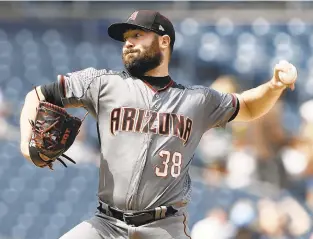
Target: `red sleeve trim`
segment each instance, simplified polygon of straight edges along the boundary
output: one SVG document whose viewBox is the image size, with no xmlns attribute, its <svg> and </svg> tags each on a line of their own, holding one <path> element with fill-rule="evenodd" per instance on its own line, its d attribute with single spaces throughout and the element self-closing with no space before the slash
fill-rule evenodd
<svg viewBox="0 0 313 239">
<path fill-rule="evenodd" d="M 65 79 L 64 75 L 60 75 L 58 76 L 60 81 L 60 85 L 62 88 L 62 92 L 64 98 L 66 95 L 66 91 L 65 86 L 66 88 L 65 83 Z"/>
<path fill-rule="evenodd" d="M 235 119 L 238 114 L 240 109 L 240 105 L 239 100 L 234 94 L 230 94 L 232 95 L 232 106 L 237 109 L 235 111 L 229 120 L 227 121 L 229 122 Z"/>
<path fill-rule="evenodd" d="M 236 107 L 237 101 L 237 97 L 233 94 L 231 94 L 232 98 L 232 106 L 235 107 Z"/>
</svg>

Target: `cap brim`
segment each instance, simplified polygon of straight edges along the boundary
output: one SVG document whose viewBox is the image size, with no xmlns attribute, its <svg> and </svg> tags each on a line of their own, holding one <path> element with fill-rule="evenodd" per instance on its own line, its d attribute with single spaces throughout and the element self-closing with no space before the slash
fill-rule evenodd
<svg viewBox="0 0 313 239">
<path fill-rule="evenodd" d="M 146 28 L 141 26 L 129 23 L 115 23 L 111 25 L 110 25 L 108 29 L 108 35 L 113 39 L 119 41 L 124 42 L 124 34 L 127 30 L 134 29 L 139 29 L 150 30 Z"/>
</svg>

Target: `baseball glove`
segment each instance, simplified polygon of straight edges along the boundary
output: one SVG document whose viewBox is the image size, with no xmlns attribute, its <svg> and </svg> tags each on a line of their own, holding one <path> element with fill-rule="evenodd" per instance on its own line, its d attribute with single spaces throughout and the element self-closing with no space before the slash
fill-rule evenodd
<svg viewBox="0 0 313 239">
<path fill-rule="evenodd" d="M 32 127 L 32 135 L 29 144 L 29 151 L 31 159 L 35 165 L 42 168 L 47 166 L 53 171 L 53 163 L 57 160 L 61 162 L 66 168 L 67 166 L 63 160 L 59 158 L 61 156 L 75 164 L 75 161 L 64 154 L 70 147 L 73 143 L 78 133 L 83 120 L 82 120 L 67 113 L 65 109 L 44 101 L 40 101 L 37 110 L 35 121 L 29 120 Z"/>
</svg>

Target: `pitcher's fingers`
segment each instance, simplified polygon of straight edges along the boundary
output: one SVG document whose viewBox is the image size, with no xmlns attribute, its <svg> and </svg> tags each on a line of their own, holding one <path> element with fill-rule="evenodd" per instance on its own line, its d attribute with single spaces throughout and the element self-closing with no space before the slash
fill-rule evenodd
<svg viewBox="0 0 313 239">
<path fill-rule="evenodd" d="M 281 60 L 281 62 L 280 60 L 278 64 L 283 65 L 289 65 L 290 63 L 289 62 L 285 60 Z"/>
<path fill-rule="evenodd" d="M 292 84 L 290 87 L 291 90 L 293 91 L 295 88 L 295 84 Z"/>
<path fill-rule="evenodd" d="M 290 64 L 276 64 L 275 69 L 276 72 L 280 71 L 285 72 L 287 73 L 291 67 L 290 68 Z"/>
</svg>

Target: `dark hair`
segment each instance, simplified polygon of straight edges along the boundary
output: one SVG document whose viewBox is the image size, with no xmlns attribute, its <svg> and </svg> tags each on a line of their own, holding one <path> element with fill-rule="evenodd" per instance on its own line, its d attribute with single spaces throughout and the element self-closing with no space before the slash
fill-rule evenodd
<svg viewBox="0 0 313 239">
<path fill-rule="evenodd" d="M 170 46 L 170 51 L 171 49 L 170 53 L 172 54 L 174 49 L 174 44 L 171 43 Z"/>
</svg>

